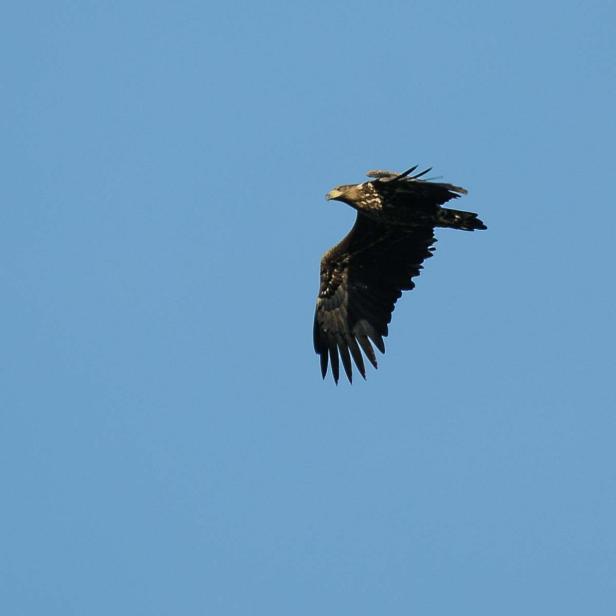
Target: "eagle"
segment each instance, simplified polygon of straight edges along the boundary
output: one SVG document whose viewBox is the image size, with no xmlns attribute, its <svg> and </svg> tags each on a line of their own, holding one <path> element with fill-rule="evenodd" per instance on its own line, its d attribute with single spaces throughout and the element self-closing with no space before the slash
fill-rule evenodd
<svg viewBox="0 0 616 616">
<path fill-rule="evenodd" d="M 419 275 L 424 260 L 432 256 L 435 242 L 434 228 L 441 227 L 470 231 L 487 229 L 476 213 L 444 208 L 442 205 L 467 193 L 465 189 L 451 184 L 422 179 L 432 168 L 413 175 L 417 166 L 400 173 L 381 170 L 368 171 L 366 182 L 338 186 L 327 193 L 326 199 L 343 202 L 357 211 L 355 224 L 341 242 L 327 251 L 322 258 L 320 268 L 320 287 L 316 303 L 313 336 L 315 352 L 319 355 L 322 378 L 326 376 L 329 364 L 336 385 L 339 380 L 341 362 L 350 383 L 353 377 L 352 359 L 362 378 L 366 378 L 364 355 L 376 369 L 377 361 L 373 345 L 381 352 L 385 352 L 384 342 L 395 304 L 403 291 L 414 289 L 413 278 Z"/>
</svg>

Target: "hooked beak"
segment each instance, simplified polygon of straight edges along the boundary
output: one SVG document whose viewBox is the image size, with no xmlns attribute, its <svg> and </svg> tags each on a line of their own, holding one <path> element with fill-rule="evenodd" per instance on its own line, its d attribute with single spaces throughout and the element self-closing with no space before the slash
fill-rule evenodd
<svg viewBox="0 0 616 616">
<path fill-rule="evenodd" d="M 326 194 L 326 199 L 329 200 L 334 200 L 341 196 L 342 195 L 341 191 L 337 189 L 333 189 Z"/>
</svg>

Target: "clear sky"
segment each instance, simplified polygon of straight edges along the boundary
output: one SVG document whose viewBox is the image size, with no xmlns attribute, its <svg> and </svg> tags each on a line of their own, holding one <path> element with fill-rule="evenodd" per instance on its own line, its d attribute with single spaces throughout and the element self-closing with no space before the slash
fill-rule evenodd
<svg viewBox="0 0 616 616">
<path fill-rule="evenodd" d="M 608 1 L 518 2 L 73 2 L 8 2 L 1 19 L 0 278 L 2 286 L 0 368 L 0 613 L 14 616 L 207 615 L 473 615 L 616 614 L 615 196 L 616 4 Z M 433 174 L 470 189 L 459 206 L 479 213 L 490 229 L 476 234 L 439 230 L 436 255 L 397 306 L 380 368 L 352 385 L 322 381 L 311 338 L 319 259 L 353 225 L 353 210 L 323 197 L 335 184 L 359 182 L 368 168 L 402 169 L 415 164 L 435 167 Z"/>
</svg>

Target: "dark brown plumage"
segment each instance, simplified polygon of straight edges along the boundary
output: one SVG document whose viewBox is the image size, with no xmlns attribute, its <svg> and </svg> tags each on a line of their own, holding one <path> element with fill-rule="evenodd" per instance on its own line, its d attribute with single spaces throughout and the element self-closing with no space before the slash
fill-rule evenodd
<svg viewBox="0 0 616 616">
<path fill-rule="evenodd" d="M 432 255 L 435 238 L 433 232 L 435 227 L 447 227 L 471 231 L 487 228 L 475 213 L 442 208 L 443 203 L 467 193 L 465 189 L 453 185 L 420 179 L 429 169 L 413 176 L 414 167 L 401 174 L 385 171 L 370 171 L 367 176 L 374 179 L 360 184 L 338 186 L 327 194 L 327 199 L 342 201 L 357 210 L 356 222 L 351 230 L 341 242 L 326 252 L 321 261 L 320 286 L 314 321 L 314 349 L 320 356 L 321 370 L 324 378 L 330 363 L 334 380 L 338 383 L 340 361 L 348 378 L 352 383 L 352 361 L 365 379 L 364 355 L 376 369 L 377 361 L 372 344 L 384 353 L 384 341 L 395 303 L 403 291 L 415 287 L 412 278 L 419 275 L 424 260 Z"/>
</svg>

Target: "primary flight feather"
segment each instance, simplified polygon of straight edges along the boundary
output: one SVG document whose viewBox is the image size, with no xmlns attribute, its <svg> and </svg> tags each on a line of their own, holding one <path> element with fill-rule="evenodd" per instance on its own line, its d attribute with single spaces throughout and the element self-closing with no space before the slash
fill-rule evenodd
<svg viewBox="0 0 616 616">
<path fill-rule="evenodd" d="M 326 376 L 329 363 L 335 382 L 339 381 L 340 361 L 348 379 L 352 382 L 352 362 L 365 379 L 364 355 L 376 369 L 377 363 L 373 345 L 384 353 L 384 341 L 395 303 L 403 291 L 415 287 L 412 278 L 419 275 L 424 260 L 432 256 L 435 226 L 472 231 L 487 228 L 475 213 L 443 208 L 443 204 L 466 193 L 465 189 L 454 185 L 421 179 L 430 169 L 412 176 L 417 166 L 402 173 L 378 170 L 368 172 L 369 182 L 337 186 L 326 195 L 326 199 L 341 201 L 358 210 L 354 227 L 341 242 L 326 252 L 321 261 L 319 290 L 314 321 L 314 348 L 320 359 L 322 375 Z"/>
</svg>

